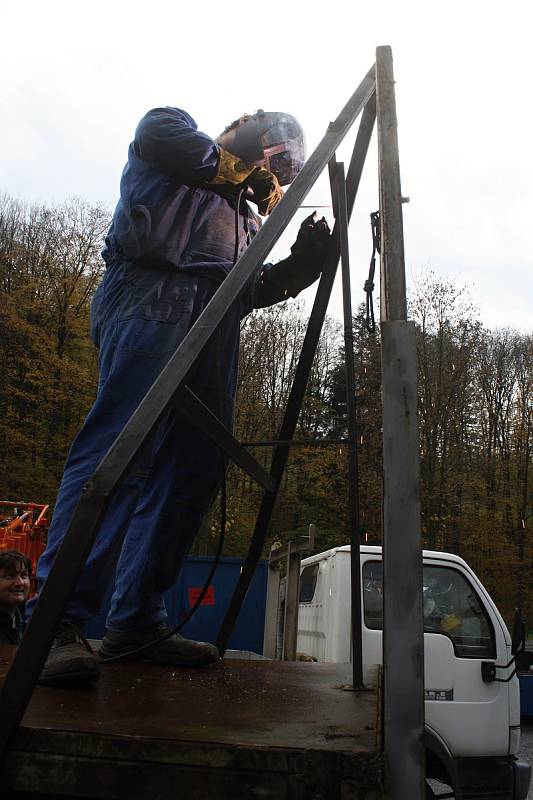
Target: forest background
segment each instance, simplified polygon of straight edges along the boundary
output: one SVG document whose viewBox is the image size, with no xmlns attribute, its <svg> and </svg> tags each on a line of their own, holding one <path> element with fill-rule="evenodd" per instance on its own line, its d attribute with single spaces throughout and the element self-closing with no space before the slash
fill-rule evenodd
<svg viewBox="0 0 533 800">
<path fill-rule="evenodd" d="M 408 302 L 417 332 L 423 546 L 458 553 L 471 564 L 508 620 L 517 605 L 532 625 L 533 485 L 532 478 L 533 426 L 533 335 L 511 329 L 487 330 L 464 288 L 426 272 L 417 282 Z M 0 499 L 54 503 L 68 447 L 92 403 L 97 383 L 97 354 L 88 336 L 89 302 L 104 270 L 100 252 L 109 220 L 108 211 L 75 198 L 59 206 L 28 206 L 5 195 L 0 201 Z M 275 440 L 306 329 L 305 312 L 296 300 L 253 313 L 243 320 L 235 431 L 244 442 Z M 293 448 L 273 517 L 268 545 L 306 532 L 310 521 L 318 525 L 317 551 L 349 542 L 347 506 L 347 453 L 344 445 L 310 446 Z M 360 509 L 363 539 L 370 544 L 381 544 L 381 423 L 379 327 L 374 335 L 366 332 L 362 307 L 354 317 L 355 358 L 358 423 Z M 297 439 L 342 440 L 347 434 L 343 339 L 341 325 L 329 317 L 322 333 L 297 430 Z M 244 555 L 262 493 L 242 471 L 230 466 L 227 479 L 228 509 L 225 555 Z M 195 553 L 214 553 L 219 533 L 220 512 L 216 503 L 195 545 Z M 267 466 L 272 448 L 250 447 L 251 452 Z"/>
</svg>

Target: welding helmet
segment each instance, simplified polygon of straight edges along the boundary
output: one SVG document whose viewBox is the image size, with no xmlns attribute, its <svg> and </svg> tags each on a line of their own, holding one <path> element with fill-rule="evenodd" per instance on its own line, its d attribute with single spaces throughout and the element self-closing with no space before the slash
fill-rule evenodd
<svg viewBox="0 0 533 800">
<path fill-rule="evenodd" d="M 292 115 L 281 112 L 266 112 L 259 109 L 254 115 L 244 115 L 229 125 L 216 140 L 219 145 L 248 163 L 263 167 L 274 174 L 282 187 L 292 182 L 303 166 L 306 154 L 303 129 Z"/>
</svg>

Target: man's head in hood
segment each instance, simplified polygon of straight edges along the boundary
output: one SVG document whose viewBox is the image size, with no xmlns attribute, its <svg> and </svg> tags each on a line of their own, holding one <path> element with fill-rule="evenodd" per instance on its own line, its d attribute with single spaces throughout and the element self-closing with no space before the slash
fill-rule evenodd
<svg viewBox="0 0 533 800">
<path fill-rule="evenodd" d="M 247 163 L 263 167 L 276 176 L 280 185 L 284 186 L 292 182 L 303 166 L 306 157 L 305 140 L 302 127 L 292 115 L 281 112 L 266 112 L 259 109 L 255 114 L 243 116 L 233 122 L 217 137 L 216 142 L 223 148 Z"/>
</svg>

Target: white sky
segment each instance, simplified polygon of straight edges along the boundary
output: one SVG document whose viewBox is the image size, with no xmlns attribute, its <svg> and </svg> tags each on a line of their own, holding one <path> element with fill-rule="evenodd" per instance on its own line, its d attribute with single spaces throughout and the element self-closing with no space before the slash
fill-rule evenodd
<svg viewBox="0 0 533 800">
<path fill-rule="evenodd" d="M 210 0 L 176 2 L 21 0 L 1 5 L 0 190 L 23 200 L 52 202 L 76 195 L 114 209 L 119 179 L 136 123 L 149 107 L 172 104 L 187 109 L 205 132 L 214 136 L 237 115 L 261 108 L 292 112 L 305 127 L 310 153 L 374 61 L 376 45 L 393 46 L 403 193 L 412 199 L 404 209 L 407 280 L 425 267 L 468 288 L 485 324 L 531 330 L 533 287 L 531 218 L 533 207 L 531 53 L 532 5 L 528 2 L 402 0 L 361 3 L 353 0 L 215 3 Z M 369 213 L 378 208 L 375 147 L 371 148 L 350 234 L 354 304 L 360 302 L 371 250 Z M 307 203 L 329 203 L 329 189 L 325 178 L 311 191 Z M 283 258 L 294 237 L 294 225 L 276 246 L 273 256 Z M 356 129 L 337 156 L 348 162 Z M 341 314 L 338 294 L 331 313 Z"/>
</svg>

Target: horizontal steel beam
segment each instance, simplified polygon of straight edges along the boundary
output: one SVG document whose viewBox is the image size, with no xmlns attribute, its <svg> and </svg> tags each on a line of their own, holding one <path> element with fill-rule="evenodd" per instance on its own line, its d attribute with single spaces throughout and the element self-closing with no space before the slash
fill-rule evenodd
<svg viewBox="0 0 533 800">
<path fill-rule="evenodd" d="M 314 447 L 348 445 L 350 440 L 346 438 L 347 439 L 325 439 L 301 440 L 291 439 L 279 440 L 281 439 L 262 441 L 249 441 L 241 443 L 243 447 L 272 447 L 276 446 L 299 447 Z"/>
</svg>

